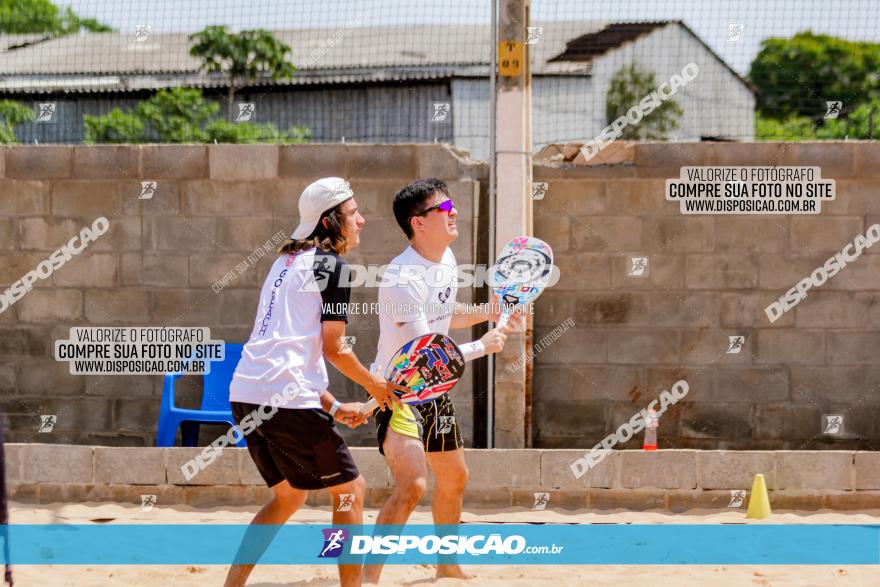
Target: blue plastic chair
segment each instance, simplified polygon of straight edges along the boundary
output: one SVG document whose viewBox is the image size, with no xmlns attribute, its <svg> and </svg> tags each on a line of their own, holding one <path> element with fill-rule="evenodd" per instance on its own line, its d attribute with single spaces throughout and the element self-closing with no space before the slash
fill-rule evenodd
<svg viewBox="0 0 880 587">
<path fill-rule="evenodd" d="M 229 399 L 229 389 L 235 369 L 240 359 L 244 345 L 226 343 L 225 348 L 225 359 L 221 362 L 215 361 L 211 363 L 210 373 L 203 375 L 203 388 L 201 408 L 196 410 L 175 407 L 174 398 L 175 381 L 181 377 L 183 373 L 170 373 L 165 375 L 158 427 L 157 447 L 174 447 L 177 430 L 181 426 L 182 446 L 197 446 L 200 423 L 227 423 L 231 426 L 235 425 Z M 241 448 L 246 447 L 246 441 L 242 438 L 236 445 Z"/>
</svg>

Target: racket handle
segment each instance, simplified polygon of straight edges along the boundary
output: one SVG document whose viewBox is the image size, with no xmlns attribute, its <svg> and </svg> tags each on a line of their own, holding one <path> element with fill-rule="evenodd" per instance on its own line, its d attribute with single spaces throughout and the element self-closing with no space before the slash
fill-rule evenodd
<svg viewBox="0 0 880 587">
<path fill-rule="evenodd" d="M 507 308 L 505 308 L 499 320 L 496 325 L 496 328 L 504 328 L 507 324 L 510 318 L 511 314 L 510 310 Z"/>
<path fill-rule="evenodd" d="M 367 402 L 361 407 L 360 412 L 363 414 L 368 414 L 372 413 L 375 409 L 379 407 L 378 403 L 375 399 L 371 397 L 368 402 Z M 369 371 L 374 374 L 379 374 L 381 368 L 379 364 L 375 363 L 371 363 Z"/>
<path fill-rule="evenodd" d="M 374 398 L 370 398 L 370 400 L 363 405 L 359 411 L 363 414 L 367 414 L 372 413 L 375 409 L 379 407 L 377 402 Z"/>
</svg>

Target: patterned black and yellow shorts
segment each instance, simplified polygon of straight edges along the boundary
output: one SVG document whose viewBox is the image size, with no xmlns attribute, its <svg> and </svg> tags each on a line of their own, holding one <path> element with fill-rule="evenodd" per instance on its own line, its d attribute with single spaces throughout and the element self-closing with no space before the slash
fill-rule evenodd
<svg viewBox="0 0 880 587">
<path fill-rule="evenodd" d="M 400 434 L 422 440 L 426 452 L 442 452 L 456 450 L 464 446 L 457 422 L 453 403 L 450 396 L 446 394 L 427 404 L 395 406 L 392 411 L 376 411 L 376 420 L 380 453 L 384 454 L 383 445 L 386 434 L 389 428 Z"/>
</svg>

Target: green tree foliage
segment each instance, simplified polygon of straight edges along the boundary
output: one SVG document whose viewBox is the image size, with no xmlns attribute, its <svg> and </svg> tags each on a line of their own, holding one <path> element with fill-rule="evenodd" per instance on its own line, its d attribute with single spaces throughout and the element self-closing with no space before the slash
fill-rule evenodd
<svg viewBox="0 0 880 587">
<path fill-rule="evenodd" d="M 653 72 L 639 68 L 636 64 L 632 63 L 617 70 L 613 76 L 606 97 L 606 118 L 607 124 L 626 114 L 629 109 L 636 105 L 646 96 L 657 89 L 657 81 Z M 624 127 L 620 139 L 627 140 L 666 139 L 668 132 L 678 127 L 678 121 L 683 112 L 676 102 L 670 99 L 665 101 L 635 125 L 630 124 Z"/>
<path fill-rule="evenodd" d="M 14 127 L 26 122 L 33 121 L 35 116 L 32 109 L 17 102 L 8 100 L 0 101 L 0 134 L 0 143 L 5 144 L 9 144 L 17 142 L 14 132 Z"/>
<path fill-rule="evenodd" d="M 852 41 L 806 31 L 797 34 L 790 39 L 770 38 L 763 41 L 761 50 L 751 64 L 749 78 L 759 90 L 757 101 L 758 112 L 765 117 L 783 120 L 791 116 L 806 116 L 819 123 L 825 115 L 825 102 L 829 100 L 842 100 L 846 109 L 867 102 L 880 95 L 880 44 Z"/>
<path fill-rule="evenodd" d="M 858 106 L 845 117 L 825 120 L 823 125 L 817 129 L 817 138 L 840 139 L 880 139 L 880 99 L 876 98 Z"/>
<path fill-rule="evenodd" d="M 141 143 L 153 140 L 171 143 L 200 143 L 206 141 L 206 136 L 202 128 L 219 109 L 219 104 L 205 101 L 199 89 L 174 88 L 159 91 L 148 100 L 141 102 L 130 112 L 124 112 L 118 108 L 103 116 L 84 115 L 85 143 Z"/>
<path fill-rule="evenodd" d="M 291 52 L 291 48 L 274 37 L 271 32 L 263 29 L 245 30 L 238 33 L 231 33 L 223 26 L 209 26 L 188 38 L 195 43 L 190 50 L 191 55 L 202 59 L 202 68 L 209 72 L 225 72 L 229 79 L 228 102 L 228 117 L 232 121 L 235 91 L 246 83 L 266 76 L 273 80 L 288 79 L 294 75 L 295 67 L 285 59 L 286 54 Z"/>
<path fill-rule="evenodd" d="M 146 142 L 144 122 L 132 113 L 126 113 L 116 108 L 109 113 L 103 116 L 84 115 L 85 136 L 83 141 L 88 144 L 95 143 L 137 143 Z"/>
<path fill-rule="evenodd" d="M 207 136 L 202 129 L 219 109 L 217 102 L 206 102 L 200 89 L 174 88 L 158 92 L 151 99 L 139 103 L 135 109 L 135 114 L 147 124 L 149 129 L 156 133 L 164 143 L 197 143 L 207 141 Z"/>
<path fill-rule="evenodd" d="M 103 116 L 85 115 L 85 143 L 137 143 L 154 142 L 177 143 L 203 143 L 208 142 L 229 143 L 296 143 L 305 142 L 311 138 L 311 131 L 302 127 L 292 127 L 286 132 L 279 131 L 273 124 L 231 123 L 214 117 L 219 110 L 219 104 L 205 100 L 200 89 L 174 88 L 160 91 L 148 100 L 141 102 L 130 112 L 124 112 L 118 108 Z"/>
<path fill-rule="evenodd" d="M 815 125 L 813 121 L 806 117 L 799 117 L 793 116 L 780 121 L 774 118 L 765 117 L 756 113 L 756 137 L 758 140 L 779 141 L 815 140 Z"/>
<path fill-rule="evenodd" d="M 874 98 L 869 102 L 861 105 L 845 119 L 847 125 L 845 131 L 846 135 L 857 138 L 875 140 L 880 139 L 880 99 Z M 841 136 L 838 130 L 837 136 Z"/>
<path fill-rule="evenodd" d="M 784 141 L 866 139 L 875 140 L 880 139 L 880 100 L 876 99 L 859 106 L 847 116 L 834 119 L 825 119 L 818 126 L 810 117 L 800 116 L 792 116 L 782 121 L 758 115 L 756 121 L 756 135 L 759 140 Z"/>
<path fill-rule="evenodd" d="M 69 5 L 62 11 L 49 0 L 0 0 L 0 33 L 11 34 L 46 33 L 52 36 L 60 36 L 75 33 L 81 30 L 87 30 L 93 32 L 105 32 L 114 30 L 94 19 L 78 17 Z"/>
<path fill-rule="evenodd" d="M 208 124 L 205 129 L 209 142 L 228 143 L 281 143 L 285 144 L 304 143 L 311 139 L 313 135 L 310 129 L 298 126 L 292 126 L 285 132 L 280 131 L 275 125 L 267 123 L 260 124 L 254 123 L 232 123 L 221 119 L 217 119 Z"/>
<path fill-rule="evenodd" d="M 104 24 L 93 18 L 83 18 L 75 14 L 71 7 L 67 6 L 61 17 L 61 28 L 62 34 L 72 34 L 84 30 L 91 32 L 112 32 L 116 30 L 108 25 Z"/>
</svg>

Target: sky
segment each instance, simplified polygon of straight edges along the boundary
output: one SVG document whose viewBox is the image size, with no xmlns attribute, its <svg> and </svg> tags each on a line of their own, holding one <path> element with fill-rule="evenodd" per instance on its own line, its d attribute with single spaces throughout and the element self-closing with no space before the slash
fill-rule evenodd
<svg viewBox="0 0 880 587">
<path fill-rule="evenodd" d="M 775 36 L 787 37 L 806 29 L 854 40 L 880 42 L 880 0 L 532 0 L 532 21 L 587 20 L 626 22 L 649 20 L 683 20 L 734 69 L 745 75 L 762 39 Z M 194 32 L 210 24 L 225 24 L 234 29 L 257 28 L 338 28 L 350 23 L 356 14 L 365 14 L 367 25 L 489 23 L 491 0 L 110 0 L 56 0 L 56 4 L 72 6 L 80 16 L 95 17 L 121 31 L 134 31 L 139 24 L 151 24 L 153 32 Z M 741 41 L 728 42 L 728 24 L 743 24 Z"/>
</svg>

